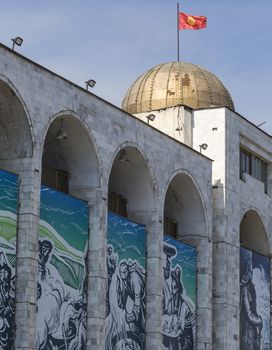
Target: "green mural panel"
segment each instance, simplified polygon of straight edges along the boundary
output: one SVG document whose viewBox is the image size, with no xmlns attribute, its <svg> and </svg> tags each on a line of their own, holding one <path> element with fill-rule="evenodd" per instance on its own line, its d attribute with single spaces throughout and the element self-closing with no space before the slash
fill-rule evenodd
<svg viewBox="0 0 272 350">
<path fill-rule="evenodd" d="M 146 233 L 145 226 L 135 223 L 125 218 L 109 212 L 108 219 L 107 267 L 108 275 L 106 301 L 106 350 L 119 350 L 126 349 L 143 350 L 145 347 L 145 288 L 146 266 Z"/>
<path fill-rule="evenodd" d="M 88 241 L 88 207 L 87 203 L 46 187 L 42 187 L 39 232 L 39 268 L 37 314 L 37 349 L 41 350 L 46 349 L 60 350 L 65 349 L 84 349 L 86 345 L 86 320 L 87 298 L 87 284 L 86 261 Z"/>
</svg>

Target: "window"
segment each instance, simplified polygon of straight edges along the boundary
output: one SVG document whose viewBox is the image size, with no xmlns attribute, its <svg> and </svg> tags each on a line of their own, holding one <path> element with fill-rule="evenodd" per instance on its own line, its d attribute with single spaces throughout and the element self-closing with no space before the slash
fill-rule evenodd
<svg viewBox="0 0 272 350">
<path fill-rule="evenodd" d="M 113 212 L 117 214 L 122 216 L 127 217 L 127 199 L 122 196 L 113 192 L 111 192 L 109 193 L 108 204 L 108 209 Z"/>
<path fill-rule="evenodd" d="M 43 185 L 65 193 L 69 193 L 69 177 L 68 173 L 50 167 L 44 166 L 43 165 L 42 172 L 42 183 Z"/>
<path fill-rule="evenodd" d="M 240 153 L 240 176 L 242 179 L 242 174 L 245 173 L 250 174 L 251 172 L 251 156 L 247 151 L 241 150 Z"/>
<path fill-rule="evenodd" d="M 178 238 L 178 232 L 177 228 L 178 228 L 177 222 L 173 220 L 168 217 L 164 217 L 164 234 L 167 235 L 171 236 L 176 239 Z"/>
<path fill-rule="evenodd" d="M 255 155 L 246 150 L 241 148 L 240 151 L 240 178 L 243 179 L 243 173 L 246 173 L 252 176 L 258 180 L 263 182 L 265 187 L 265 192 L 267 192 L 267 163 L 265 162 Z"/>
</svg>

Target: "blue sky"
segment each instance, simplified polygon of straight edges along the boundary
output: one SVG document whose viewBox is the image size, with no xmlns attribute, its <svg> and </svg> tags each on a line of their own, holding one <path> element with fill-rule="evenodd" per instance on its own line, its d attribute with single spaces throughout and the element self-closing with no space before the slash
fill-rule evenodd
<svg viewBox="0 0 272 350">
<path fill-rule="evenodd" d="M 23 47 L 16 49 L 22 54 L 82 86 L 87 79 L 92 78 L 98 82 L 93 90 L 94 93 L 119 106 L 129 86 L 139 75 L 157 64 L 176 60 L 176 1 L 172 0 L 50 0 L 0 0 L 1 8 L 0 17 L 1 21 L 0 42 L 11 47 L 10 39 L 18 35 L 24 38 Z M 208 17 L 208 28 L 202 31 L 180 31 L 181 60 L 197 64 L 211 71 L 218 76 L 229 90 L 234 100 L 236 111 L 251 121 L 258 124 L 267 121 L 261 128 L 271 134 L 272 130 L 272 0 L 255 1 L 251 0 L 185 0 L 180 3 L 180 10 L 195 15 L 204 15 Z"/>
</svg>

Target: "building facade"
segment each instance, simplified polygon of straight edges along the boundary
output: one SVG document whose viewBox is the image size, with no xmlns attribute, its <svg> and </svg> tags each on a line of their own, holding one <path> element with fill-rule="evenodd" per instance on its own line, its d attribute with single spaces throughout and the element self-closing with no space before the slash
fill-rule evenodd
<svg viewBox="0 0 272 350">
<path fill-rule="evenodd" d="M 230 95 L 218 78 L 196 66 L 174 63 L 150 70 L 130 88 L 120 109 L 0 44 L 0 162 L 2 185 L 1 204 L 1 263 L 3 272 L 1 314 L 5 326 L 0 331 L 0 341 L 5 349 L 63 349 L 219 349 L 247 349 L 252 337 L 258 340 L 252 349 L 270 349 L 270 283 L 271 197 L 271 137 L 235 112 Z M 7 229 L 7 219 L 12 220 L 13 229 Z M 6 205 L 5 198 L 15 205 Z"/>
</svg>

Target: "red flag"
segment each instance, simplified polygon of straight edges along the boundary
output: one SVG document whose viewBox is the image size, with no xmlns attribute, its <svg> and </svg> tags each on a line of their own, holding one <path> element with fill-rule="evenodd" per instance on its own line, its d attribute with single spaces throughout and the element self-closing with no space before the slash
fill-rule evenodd
<svg viewBox="0 0 272 350">
<path fill-rule="evenodd" d="M 194 29 L 192 30 L 198 29 L 202 29 L 207 27 L 207 18 L 204 16 L 193 16 L 185 13 L 179 12 L 179 29 Z"/>
</svg>

